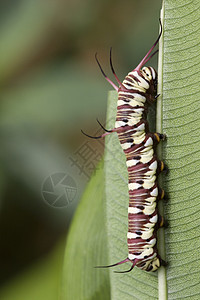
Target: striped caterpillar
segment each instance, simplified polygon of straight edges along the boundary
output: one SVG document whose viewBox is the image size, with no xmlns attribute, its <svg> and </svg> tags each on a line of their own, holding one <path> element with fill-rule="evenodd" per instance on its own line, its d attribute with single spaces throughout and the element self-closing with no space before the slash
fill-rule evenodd
<svg viewBox="0 0 200 300">
<path fill-rule="evenodd" d="M 135 69 L 129 73 L 122 82 L 118 78 L 112 65 L 111 50 L 110 51 L 110 63 L 111 69 L 119 85 L 119 88 L 110 80 L 104 72 L 98 60 L 96 54 L 95 56 L 101 71 L 106 79 L 118 92 L 117 112 L 115 128 L 111 130 L 106 130 L 97 119 L 98 123 L 106 132 L 100 136 L 96 137 L 89 136 L 82 131 L 86 136 L 93 138 L 101 138 L 113 132 L 117 132 L 119 140 L 126 157 L 126 163 L 128 171 L 129 202 L 128 213 L 128 231 L 127 235 L 128 249 L 128 257 L 120 262 L 104 267 L 113 267 L 131 261 L 132 265 L 129 270 L 120 273 L 130 272 L 136 266 L 141 269 L 147 271 L 156 271 L 162 265 L 167 264 L 161 258 L 158 253 L 157 246 L 157 230 L 165 224 L 163 218 L 158 214 L 157 201 L 164 198 L 164 191 L 158 187 L 157 176 L 165 167 L 163 162 L 157 159 L 155 152 L 155 147 L 165 136 L 159 133 L 150 133 L 148 129 L 148 123 L 146 118 L 148 105 L 154 102 L 158 96 L 156 93 L 157 83 L 157 73 L 153 67 L 143 67 L 158 51 L 152 52 L 156 45 L 157 45 L 162 33 L 162 26 L 160 21 L 161 31 L 156 41 Z"/>
</svg>

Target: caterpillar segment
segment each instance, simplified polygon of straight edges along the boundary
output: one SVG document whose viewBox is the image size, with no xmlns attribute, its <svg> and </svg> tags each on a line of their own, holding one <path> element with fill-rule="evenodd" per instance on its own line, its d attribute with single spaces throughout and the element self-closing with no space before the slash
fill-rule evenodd
<svg viewBox="0 0 200 300">
<path fill-rule="evenodd" d="M 138 71 L 133 71 L 128 74 L 122 83 L 122 87 L 119 87 L 119 93 L 115 128 L 121 129 L 117 132 L 123 150 L 125 154 L 128 173 L 129 202 L 128 213 L 128 231 L 127 235 L 128 251 L 128 258 L 134 265 L 143 270 L 148 271 L 155 271 L 161 266 L 162 262 L 157 249 L 157 231 L 164 223 L 163 217 L 159 215 L 157 207 L 158 198 L 162 198 L 164 192 L 159 190 L 157 180 L 157 176 L 164 168 L 164 163 L 158 160 L 155 153 L 155 147 L 165 136 L 159 133 L 149 133 L 146 117 L 148 105 L 155 100 L 156 91 L 157 73 L 152 67 L 145 67 Z M 127 91 L 123 90 L 125 86 Z"/>
<path fill-rule="evenodd" d="M 161 265 L 166 263 L 159 256 L 157 248 L 157 230 L 164 225 L 164 219 L 158 214 L 157 201 L 164 198 L 164 191 L 159 187 L 157 182 L 158 174 L 165 169 L 164 163 L 157 159 L 155 151 L 156 145 L 165 138 L 165 135 L 158 133 L 149 133 L 147 118 L 148 106 L 155 101 L 157 97 L 157 71 L 152 67 L 144 67 L 144 65 L 157 51 L 151 54 L 157 44 L 162 33 L 162 25 L 161 30 L 155 43 L 135 69 L 129 73 L 121 83 L 113 68 L 110 51 L 110 63 L 112 71 L 119 85 L 118 92 L 117 111 L 115 128 L 96 138 L 103 137 L 113 132 L 117 132 L 119 140 L 125 155 L 128 174 L 129 203 L 128 212 L 128 230 L 127 235 L 128 253 L 128 257 L 124 260 L 112 265 L 105 267 L 113 267 L 128 262 L 132 263 L 131 268 L 124 272 L 129 272 L 136 266 L 141 269 L 147 271 L 156 271 Z M 115 88 L 114 84 L 105 74 L 101 67 L 99 62 L 96 57 L 99 66 L 105 78 Z"/>
</svg>

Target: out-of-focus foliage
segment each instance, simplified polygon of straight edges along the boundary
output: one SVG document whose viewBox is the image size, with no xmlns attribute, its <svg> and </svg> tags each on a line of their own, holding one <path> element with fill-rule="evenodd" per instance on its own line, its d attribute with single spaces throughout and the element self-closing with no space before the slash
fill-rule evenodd
<svg viewBox="0 0 200 300">
<path fill-rule="evenodd" d="M 55 249 L 53 249 L 52 253 L 48 254 L 45 258 L 38 261 L 32 266 L 27 270 L 23 272 L 9 283 L 2 287 L 0 291 L 0 300 L 23 300 L 27 299 L 30 300 L 43 299 L 54 300 L 58 299 L 58 296 L 60 288 L 61 276 L 62 272 L 63 256 L 63 252 L 64 240 L 62 239 L 58 244 Z"/>
<path fill-rule="evenodd" d="M 104 124 L 105 118 L 107 92 L 110 87 L 101 75 L 94 58 L 94 53 L 98 51 L 99 58 L 106 72 L 111 73 L 108 66 L 109 58 L 109 47 L 113 46 L 113 59 L 116 70 L 120 78 L 133 68 L 152 43 L 157 35 L 157 31 L 160 5 L 159 1 L 118 1 L 44 0 L 21 0 L 13 1 L 9 0 L 0 2 L 0 89 L 0 175 L 1 179 L 0 186 L 1 203 L 0 224 L 1 245 L 0 250 L 0 261 L 1 267 L 0 282 L 4 284 L 38 258 L 49 252 L 62 234 L 66 234 L 72 216 L 85 185 L 103 153 L 103 142 L 86 139 L 80 132 L 81 128 L 90 134 L 95 134 L 100 129 L 95 120 L 97 116 Z M 56 208 L 49 205 L 43 200 L 42 193 L 43 183 L 47 177 L 62 172 L 68 174 L 74 179 L 77 189 L 76 197 L 66 206 L 62 208 Z"/>
</svg>

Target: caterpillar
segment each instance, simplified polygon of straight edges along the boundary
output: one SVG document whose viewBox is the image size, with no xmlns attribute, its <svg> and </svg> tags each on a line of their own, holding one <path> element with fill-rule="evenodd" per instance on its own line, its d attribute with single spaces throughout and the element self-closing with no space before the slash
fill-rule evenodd
<svg viewBox="0 0 200 300">
<path fill-rule="evenodd" d="M 158 51 L 153 52 L 162 34 L 162 25 L 160 20 L 160 33 L 156 41 L 135 69 L 129 73 L 121 83 L 114 70 L 112 62 L 111 49 L 110 52 L 110 64 L 112 72 L 120 86 L 118 87 L 110 80 L 104 72 L 97 58 L 97 53 L 95 57 L 101 71 L 106 79 L 114 88 L 118 92 L 117 111 L 116 120 L 114 129 L 110 130 L 105 129 L 101 123 L 97 120 L 100 125 L 106 132 L 100 136 L 93 137 L 83 132 L 86 136 L 93 138 L 101 138 L 113 132 L 117 132 L 120 143 L 126 157 L 126 162 L 128 173 L 129 203 L 128 212 L 128 231 L 127 235 L 128 251 L 128 257 L 120 262 L 107 266 L 99 266 L 102 267 L 113 267 L 128 262 L 132 263 L 130 270 L 116 273 L 121 273 L 130 272 L 135 266 L 146 271 L 155 271 L 162 265 L 166 265 L 165 261 L 159 256 L 157 246 L 157 230 L 164 225 L 164 219 L 158 212 L 157 204 L 159 200 L 164 198 L 164 191 L 158 186 L 157 179 L 159 173 L 165 169 L 164 163 L 158 159 L 155 152 L 155 148 L 158 143 L 165 138 L 165 135 L 160 133 L 151 133 L 148 128 L 147 115 L 148 105 L 154 102 L 159 95 L 157 95 L 157 71 L 152 67 L 143 67 Z"/>
</svg>

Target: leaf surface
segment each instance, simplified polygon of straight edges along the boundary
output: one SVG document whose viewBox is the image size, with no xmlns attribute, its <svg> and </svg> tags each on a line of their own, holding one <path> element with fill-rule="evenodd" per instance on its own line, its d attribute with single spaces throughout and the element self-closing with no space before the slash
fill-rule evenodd
<svg viewBox="0 0 200 300">
<path fill-rule="evenodd" d="M 165 231 L 166 235 L 166 253 L 169 264 L 167 271 L 168 299 L 200 299 L 200 277 L 199 273 L 200 265 L 199 255 L 200 239 L 199 235 L 200 217 L 200 178 L 199 174 L 200 168 L 199 158 L 200 154 L 200 142 L 199 138 L 200 116 L 199 71 L 200 59 L 199 45 L 200 41 L 200 17 L 199 1 L 185 1 L 181 0 L 177 1 L 166 0 L 164 8 L 164 29 L 163 84 L 163 119 L 162 124 L 163 130 L 167 135 L 167 140 L 163 147 L 163 158 L 169 169 L 169 173 L 163 181 L 164 187 L 169 195 L 169 200 L 165 207 L 165 215 L 170 225 Z"/>
<path fill-rule="evenodd" d="M 110 299 L 109 276 L 107 269 L 96 269 L 95 266 L 103 265 L 107 265 L 107 243 L 105 226 L 104 193 L 104 181 L 102 163 L 95 175 L 90 182 L 86 190 L 82 200 L 77 210 L 68 236 L 64 263 L 63 278 L 61 294 L 61 299 L 64 300 L 78 299 L 89 300 Z"/>
<path fill-rule="evenodd" d="M 158 99 L 157 124 L 157 130 L 166 133 L 167 141 L 160 146 L 159 153 L 169 169 L 168 175 L 162 175 L 162 185 L 170 199 L 164 206 L 164 214 L 169 223 L 169 227 L 165 230 L 166 248 L 166 259 L 169 264 L 167 268 L 167 277 L 160 271 L 154 274 L 145 273 L 135 268 L 130 274 L 116 274 L 110 271 L 111 289 L 111 299 L 157 299 L 159 294 L 159 299 L 200 299 L 199 274 L 199 247 L 200 243 L 199 234 L 199 170 L 200 166 L 199 161 L 200 148 L 199 135 L 200 122 L 199 113 L 199 77 L 196 69 L 200 62 L 199 45 L 199 10 L 197 2 L 173 1 L 166 0 L 164 4 L 163 16 L 164 22 L 163 42 L 161 42 L 159 63 L 159 92 L 162 96 Z M 127 246 L 126 242 L 127 226 L 128 189 L 127 184 L 127 172 L 125 162 L 125 157 L 115 133 L 111 136 L 107 137 L 105 162 L 106 176 L 107 222 L 109 258 L 109 263 L 120 261 L 127 257 Z M 108 128 L 113 128 L 116 112 L 116 103 L 117 95 L 114 91 L 109 97 Z M 125 270 L 125 265 L 115 267 L 119 270 Z M 164 293 L 167 285 L 167 295 Z M 165 253 L 162 248 L 160 253 Z"/>
</svg>

